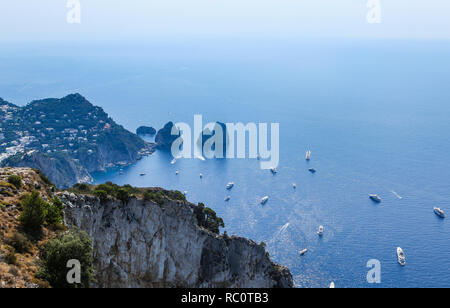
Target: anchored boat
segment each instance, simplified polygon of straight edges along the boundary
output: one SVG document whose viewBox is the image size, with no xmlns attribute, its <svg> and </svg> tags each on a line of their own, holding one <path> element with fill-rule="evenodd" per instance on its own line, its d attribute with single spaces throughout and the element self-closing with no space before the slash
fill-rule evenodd
<svg viewBox="0 0 450 308">
<path fill-rule="evenodd" d="M 397 250 L 398 261 L 400 265 L 405 266 L 406 264 L 406 257 L 403 250 L 401 249 L 403 248 L 398 247 Z"/>
<path fill-rule="evenodd" d="M 445 218 L 446 217 L 445 213 L 442 209 L 435 207 L 434 210 L 435 214 L 442 218 Z"/>
<path fill-rule="evenodd" d="M 377 203 L 381 203 L 382 201 L 382 200 L 379 196 L 375 194 L 371 194 L 370 196 L 369 194 L 369 198 L 373 201 Z"/>
</svg>

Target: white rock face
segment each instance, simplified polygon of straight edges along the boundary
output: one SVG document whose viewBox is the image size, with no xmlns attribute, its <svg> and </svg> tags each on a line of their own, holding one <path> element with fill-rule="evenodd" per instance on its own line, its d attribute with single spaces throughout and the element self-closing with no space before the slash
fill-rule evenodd
<svg viewBox="0 0 450 308">
<path fill-rule="evenodd" d="M 199 287 L 252 288 L 293 287 L 292 275 L 288 269 L 272 263 L 266 254 L 263 247 L 249 240 L 242 238 L 225 238 L 212 233 L 198 226 L 196 211 L 197 207 L 191 204 L 167 199 L 163 206 L 133 198 L 126 206 L 115 200 L 102 205 L 96 197 L 76 196 L 63 193 L 59 196 L 65 205 L 65 223 L 69 226 L 75 226 L 87 232 L 92 238 L 98 287 L 175 287 L 194 288 Z"/>
</svg>

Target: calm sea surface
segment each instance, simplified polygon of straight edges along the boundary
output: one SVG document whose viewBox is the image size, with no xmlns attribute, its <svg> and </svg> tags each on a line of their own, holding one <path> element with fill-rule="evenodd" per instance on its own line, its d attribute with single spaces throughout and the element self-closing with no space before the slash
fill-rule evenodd
<svg viewBox="0 0 450 308">
<path fill-rule="evenodd" d="M 185 191 L 191 202 L 204 202 L 224 218 L 227 232 L 267 243 L 270 254 L 274 260 L 290 268 L 299 287 L 327 287 L 332 280 L 339 287 L 450 287 L 450 221 L 437 218 L 432 209 L 436 205 L 450 212 L 450 43 L 427 41 L 239 41 L 201 41 L 159 42 L 137 45 L 117 45 L 7 46 L 0 53 L 0 98 L 19 104 L 46 97 L 59 97 L 78 91 L 94 104 L 101 106 L 119 123 L 133 132 L 139 125 L 150 125 L 159 129 L 168 121 L 193 123 L 193 114 L 203 114 L 204 121 L 280 123 L 280 163 L 277 176 L 260 169 L 257 160 L 181 160 L 172 166 L 170 155 L 158 152 L 125 169 L 122 175 L 117 170 L 95 175 L 96 184 L 107 181 L 138 186 L 157 186 Z M 377 258 L 382 264 L 380 285 L 368 284 L 366 262 Z M 400 245 L 407 255 L 407 267 L 397 264 L 396 249 Z M 369 192 L 378 194 L 384 199 L 380 205 L 368 200 Z M 224 185 L 233 180 L 237 185 L 228 194 Z M 304 158 L 306 149 L 312 150 L 312 160 L 308 163 Z M 322 239 L 316 234 L 319 224 L 326 228 Z M 271 198 L 264 207 L 258 202 L 265 194 Z M 306 247 L 310 251 L 301 258 L 297 252 Z M 312 167 L 318 170 L 314 175 L 307 171 Z M 232 200 L 224 203 L 224 197 L 229 194 Z"/>
</svg>

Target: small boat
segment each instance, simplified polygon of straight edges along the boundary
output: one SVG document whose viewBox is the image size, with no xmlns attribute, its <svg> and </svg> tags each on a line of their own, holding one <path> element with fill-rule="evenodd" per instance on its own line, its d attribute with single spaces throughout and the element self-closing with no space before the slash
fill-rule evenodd
<svg viewBox="0 0 450 308">
<path fill-rule="evenodd" d="M 267 203 L 269 199 L 269 197 L 267 196 L 263 197 L 261 200 L 261 204 L 263 204 L 263 205 Z"/>
<path fill-rule="evenodd" d="M 379 197 L 379 196 L 375 194 L 371 194 L 370 196 L 369 194 L 369 198 L 373 201 L 377 203 L 381 203 L 382 201 L 381 197 Z"/>
<path fill-rule="evenodd" d="M 230 190 L 234 187 L 235 183 L 233 182 L 231 182 L 227 184 L 226 187 L 227 190 Z"/>
<path fill-rule="evenodd" d="M 228 197 L 225 197 L 224 201 L 227 202 L 232 198 L 230 196 L 226 196 Z"/>
<path fill-rule="evenodd" d="M 435 207 L 434 210 L 435 214 L 442 218 L 445 218 L 446 217 L 445 213 L 442 209 Z"/>
<path fill-rule="evenodd" d="M 308 150 L 306 153 L 306 157 L 304 158 L 308 161 L 311 160 L 311 156 L 312 152 Z"/>
<path fill-rule="evenodd" d="M 175 158 L 169 163 L 172 165 L 174 165 L 177 161 L 177 159 Z"/>
<path fill-rule="evenodd" d="M 272 168 L 269 170 L 273 173 L 271 174 L 277 174 L 278 172 L 276 168 Z"/>
<path fill-rule="evenodd" d="M 406 264 L 406 258 L 403 250 L 401 249 L 403 248 L 398 247 L 397 249 L 398 263 L 403 266 L 407 265 Z"/>
<path fill-rule="evenodd" d="M 293 188 L 296 189 L 297 187 L 296 183 L 293 183 Z"/>
<path fill-rule="evenodd" d="M 188 191 L 184 191 L 183 194 L 186 195 L 188 194 Z"/>
<path fill-rule="evenodd" d="M 200 178 L 203 178 L 203 174 L 201 172 L 200 174 Z"/>
<path fill-rule="evenodd" d="M 300 256 L 301 256 L 305 255 L 308 251 L 308 249 L 304 248 L 306 249 L 304 249 L 300 251 L 299 252 Z"/>
<path fill-rule="evenodd" d="M 313 174 L 317 172 L 317 170 L 313 168 L 311 168 L 310 167 L 309 172 L 313 173 Z"/>
<path fill-rule="evenodd" d="M 145 173 L 140 173 L 140 176 L 145 176 L 147 174 Z"/>
<path fill-rule="evenodd" d="M 332 289 L 336 288 L 335 287 L 335 283 L 333 282 L 332 281 L 329 288 Z"/>
<path fill-rule="evenodd" d="M 317 233 L 319 236 L 322 236 L 324 232 L 324 228 L 321 224 L 321 227 L 320 225 Z"/>
<path fill-rule="evenodd" d="M 177 175 L 179 175 L 180 172 L 178 170 L 174 173 Z"/>
</svg>

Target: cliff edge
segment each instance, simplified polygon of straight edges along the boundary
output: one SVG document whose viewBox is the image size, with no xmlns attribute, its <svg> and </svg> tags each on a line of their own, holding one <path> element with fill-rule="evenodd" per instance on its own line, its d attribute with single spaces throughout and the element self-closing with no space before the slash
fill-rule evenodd
<svg viewBox="0 0 450 308">
<path fill-rule="evenodd" d="M 292 275 L 288 269 L 273 263 L 266 252 L 264 247 L 244 238 L 220 236 L 201 227 L 197 218 L 197 206 L 186 202 L 165 198 L 164 203 L 160 205 L 154 202 L 133 198 L 125 205 L 119 200 L 110 200 L 104 205 L 95 197 L 71 194 L 65 192 L 58 195 L 65 205 L 65 225 L 74 226 L 90 234 L 93 242 L 98 287 L 172 287 L 195 288 L 288 288 L 293 287 Z"/>
</svg>

